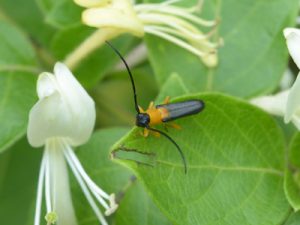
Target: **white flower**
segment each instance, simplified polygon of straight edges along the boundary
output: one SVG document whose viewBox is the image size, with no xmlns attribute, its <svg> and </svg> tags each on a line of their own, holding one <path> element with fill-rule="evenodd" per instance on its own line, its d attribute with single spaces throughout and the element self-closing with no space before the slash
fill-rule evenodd
<svg viewBox="0 0 300 225">
<path fill-rule="evenodd" d="M 169 41 L 187 50 L 200 57 L 205 64 L 210 67 L 213 67 L 217 65 L 217 48 L 221 43 L 215 43 L 209 40 L 215 32 L 214 29 L 206 34 L 205 34 L 199 30 L 199 26 L 210 27 L 215 27 L 217 23 L 216 21 L 206 21 L 192 14 L 197 10 L 198 7 L 190 8 L 184 8 L 172 5 L 173 3 L 179 0 L 169 0 L 162 3 L 153 3 L 135 4 L 130 0 L 73 0 L 79 5 L 87 8 L 82 15 L 83 22 L 89 26 L 100 28 L 114 28 L 118 32 L 129 32 L 141 38 L 146 33 L 154 35 Z"/>
<path fill-rule="evenodd" d="M 284 118 L 285 123 L 292 121 L 299 131 L 300 129 L 300 73 L 299 73 L 292 87 L 289 89 L 272 96 L 266 96 L 257 98 L 251 100 L 252 103 L 262 108 L 268 112 L 272 114 L 285 117 Z M 286 39 L 289 52 L 296 65 L 300 68 L 300 30 L 293 28 L 286 28 L 284 31 L 284 35 Z"/>
<path fill-rule="evenodd" d="M 289 89 L 292 85 L 294 83 L 295 79 L 294 75 L 291 69 L 289 68 L 287 68 L 282 77 L 280 83 L 279 87 L 281 91 Z"/>
<path fill-rule="evenodd" d="M 84 89 L 65 65 L 61 63 L 56 63 L 54 69 L 54 74 L 48 73 L 44 73 L 40 74 L 37 84 L 37 91 L 39 100 L 30 111 L 27 135 L 29 143 L 35 147 L 45 146 L 39 175 L 34 225 L 40 224 L 40 219 L 42 206 L 43 192 L 45 193 L 46 209 L 47 213 L 45 217 L 48 224 L 56 223 L 59 225 L 76 225 L 77 223 L 71 197 L 69 183 L 67 164 L 68 164 L 101 224 L 106 225 L 107 223 L 98 206 L 95 199 L 106 209 L 106 215 L 113 213 L 116 209 L 118 205 L 115 203 L 114 194 L 109 195 L 99 188 L 91 179 L 87 174 L 73 151 L 72 147 L 81 145 L 88 141 L 92 133 L 95 121 L 95 107 L 94 102 Z"/>
</svg>

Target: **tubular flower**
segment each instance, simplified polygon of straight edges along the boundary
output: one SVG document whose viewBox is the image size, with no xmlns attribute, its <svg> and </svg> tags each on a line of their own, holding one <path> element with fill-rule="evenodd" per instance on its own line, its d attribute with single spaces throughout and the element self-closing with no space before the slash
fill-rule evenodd
<svg viewBox="0 0 300 225">
<path fill-rule="evenodd" d="M 146 33 L 157 36 L 173 43 L 187 50 L 200 57 L 205 64 L 210 67 L 213 67 L 217 65 L 217 47 L 221 44 L 210 41 L 211 36 L 215 33 L 215 28 L 210 32 L 205 34 L 199 30 L 199 26 L 216 28 L 217 22 L 215 21 L 207 21 L 200 18 L 193 14 L 197 9 L 199 7 L 189 8 L 184 8 L 172 5 L 176 1 L 170 0 L 160 3 L 138 4 L 134 5 L 131 0 L 74 0 L 80 6 L 87 8 L 83 13 L 82 16 L 83 23 L 89 26 L 100 28 L 114 28 L 120 32 L 120 30 L 131 33 L 141 38 Z"/>
<path fill-rule="evenodd" d="M 87 199 L 102 225 L 108 225 L 96 203 L 95 199 L 106 209 L 105 215 L 108 215 L 114 212 L 118 205 L 115 203 L 114 194 L 109 195 L 99 188 L 91 179 L 87 174 L 76 156 L 72 148 L 84 144 L 90 137 L 92 133 L 95 121 L 95 109 L 94 102 L 84 89 L 65 65 L 61 63 L 56 63 L 53 74 L 45 72 L 39 75 L 37 86 L 37 92 L 39 99 L 30 111 L 27 137 L 30 144 L 34 147 L 38 147 L 45 146 L 39 174 L 37 193 L 35 217 L 34 224 L 36 225 L 40 224 L 43 194 L 45 192 L 46 210 L 47 212 L 45 218 L 48 224 L 56 223 L 59 225 L 76 225 L 77 223 L 71 197 L 68 176 L 67 164 L 69 166 L 85 195 Z"/>
<path fill-rule="evenodd" d="M 292 121 L 299 131 L 300 129 L 300 73 L 298 73 L 296 80 L 290 89 L 281 92 L 275 95 L 271 96 L 265 96 L 254 99 L 250 102 L 260 107 L 266 111 L 272 114 L 285 117 L 284 118 L 285 123 Z M 300 68 L 300 30 L 292 28 L 286 28 L 284 31 L 284 35 L 286 39 L 289 52 L 292 58 L 296 65 Z"/>
</svg>

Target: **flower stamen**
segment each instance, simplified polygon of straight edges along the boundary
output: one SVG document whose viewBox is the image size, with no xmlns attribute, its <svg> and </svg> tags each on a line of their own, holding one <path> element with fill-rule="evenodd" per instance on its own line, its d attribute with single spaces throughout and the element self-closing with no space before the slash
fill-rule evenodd
<svg viewBox="0 0 300 225">
<path fill-rule="evenodd" d="M 85 196 L 93 210 L 96 215 L 98 219 L 101 223 L 103 225 L 108 225 L 103 215 L 95 202 L 88 189 L 86 185 L 76 168 L 71 159 L 70 159 L 68 154 L 64 151 L 67 161 L 74 175 L 82 190 Z"/>
<path fill-rule="evenodd" d="M 180 39 L 168 34 L 152 28 L 150 27 L 145 27 L 145 31 L 148 33 L 158 36 L 171 42 L 187 50 L 200 57 L 207 55 L 207 54 L 195 48 L 191 45 L 187 43 Z"/>
<path fill-rule="evenodd" d="M 43 157 L 42 160 L 40 167 L 38 182 L 37 194 L 36 201 L 36 207 L 35 212 L 34 225 L 39 225 L 40 223 L 41 212 L 42 204 L 43 192 L 43 188 L 45 176 L 45 157 Z M 44 151 L 44 155 L 46 154 Z"/>
<path fill-rule="evenodd" d="M 107 216 L 111 214 L 118 208 L 118 204 L 116 204 L 115 199 L 115 195 L 113 194 L 109 195 L 101 189 L 98 185 L 93 182 L 84 169 L 82 165 L 75 154 L 71 148 L 67 143 L 63 143 L 64 147 L 64 153 L 65 157 L 75 176 L 81 187 L 84 192 L 85 195 L 92 207 L 95 213 L 98 217 L 100 221 L 105 221 L 105 220 L 102 214 L 92 196 L 93 195 L 97 200 L 105 209 L 105 215 Z M 107 200 L 108 202 L 104 201 Z"/>
<path fill-rule="evenodd" d="M 140 4 L 142 5 L 137 5 L 134 7 L 138 13 L 138 15 L 142 14 L 143 13 L 148 13 L 152 12 L 157 13 L 169 14 L 175 16 L 180 17 L 195 23 L 196 24 L 208 27 L 211 27 L 217 25 L 217 21 L 213 20 L 212 21 L 206 20 L 205 20 L 194 15 L 190 14 L 190 12 L 185 10 L 178 7 L 173 6 L 163 7 L 157 7 L 157 5 L 153 4 Z"/>
<path fill-rule="evenodd" d="M 47 221 L 47 225 L 55 224 L 58 218 L 56 213 L 54 212 L 49 212 L 51 213 L 47 213 L 46 217 L 45 215 L 45 220 Z"/>
<path fill-rule="evenodd" d="M 80 174 L 86 183 L 102 197 L 106 199 L 108 199 L 110 198 L 108 194 L 104 192 L 101 188 L 94 183 L 85 171 L 82 166 L 82 165 L 71 148 L 68 146 L 66 146 L 66 152 L 70 157 L 70 161 L 71 159 Z"/>
</svg>

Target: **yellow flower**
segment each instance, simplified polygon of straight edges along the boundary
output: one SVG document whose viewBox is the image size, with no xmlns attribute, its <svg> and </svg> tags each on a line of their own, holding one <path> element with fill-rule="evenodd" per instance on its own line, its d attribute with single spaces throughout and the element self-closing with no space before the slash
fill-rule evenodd
<svg viewBox="0 0 300 225">
<path fill-rule="evenodd" d="M 217 47 L 219 47 L 220 43 L 210 41 L 211 37 L 215 32 L 215 26 L 217 25 L 217 21 L 207 21 L 200 18 L 195 15 L 194 14 L 198 7 L 190 8 L 184 8 L 173 5 L 174 0 L 170 0 L 160 3 L 138 4 L 134 5 L 131 0 L 74 0 L 80 6 L 87 8 L 82 14 L 82 19 L 83 23 L 89 26 L 104 29 L 102 30 L 114 28 L 119 33 L 130 33 L 141 38 L 145 33 L 157 36 L 173 43 L 200 57 L 205 64 L 209 67 L 213 67 L 217 65 Z M 213 28 L 211 32 L 206 33 L 206 34 L 199 29 L 200 26 Z"/>
<path fill-rule="evenodd" d="M 89 9 L 84 11 L 82 18 L 85 24 L 94 27 L 113 27 L 117 29 L 122 29 L 131 33 L 137 36 L 144 36 L 143 26 L 142 22 L 138 18 L 132 5 L 129 1 L 125 0 L 103 1 L 95 1 L 75 0 L 76 3 L 84 7 L 92 7 Z M 95 3 L 98 2 L 98 4 Z"/>
</svg>

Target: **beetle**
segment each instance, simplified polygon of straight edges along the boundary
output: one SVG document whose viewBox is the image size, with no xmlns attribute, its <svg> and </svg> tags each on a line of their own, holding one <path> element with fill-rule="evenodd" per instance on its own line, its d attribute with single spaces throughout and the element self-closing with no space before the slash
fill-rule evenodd
<svg viewBox="0 0 300 225">
<path fill-rule="evenodd" d="M 196 99 L 179 102 L 173 103 L 169 103 L 169 98 L 167 97 L 164 102 L 164 104 L 154 106 L 154 102 L 151 102 L 147 110 L 145 111 L 138 105 L 137 98 L 136 90 L 134 80 L 129 66 L 124 58 L 121 54 L 110 42 L 106 41 L 106 42 L 115 52 L 123 62 L 128 72 L 131 81 L 134 97 L 135 110 L 137 112 L 135 125 L 139 127 L 144 128 L 144 137 L 148 136 L 150 130 L 151 131 L 158 133 L 165 137 L 174 144 L 178 151 L 181 157 L 184 167 L 184 171 L 186 175 L 187 171 L 187 165 L 185 157 L 179 145 L 166 133 L 160 130 L 153 128 L 152 125 L 156 125 L 161 124 L 181 118 L 187 116 L 196 114 L 202 111 L 205 107 L 205 103 L 201 100 Z"/>
</svg>

